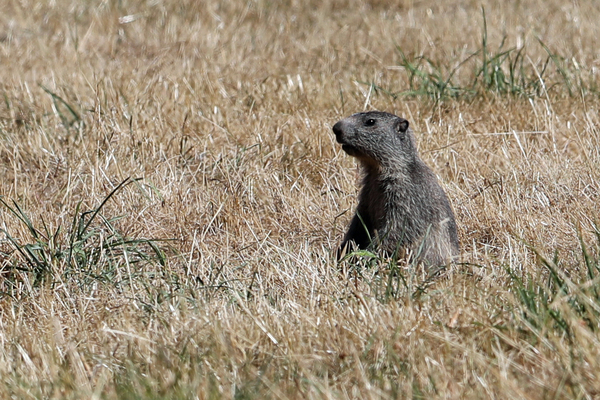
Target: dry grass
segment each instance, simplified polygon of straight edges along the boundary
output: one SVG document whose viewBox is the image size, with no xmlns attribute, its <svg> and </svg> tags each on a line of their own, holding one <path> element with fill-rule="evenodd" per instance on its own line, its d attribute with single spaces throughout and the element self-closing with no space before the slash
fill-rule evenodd
<svg viewBox="0 0 600 400">
<path fill-rule="evenodd" d="M 423 398 L 598 398 L 600 394 L 600 296 L 597 228 L 600 152 L 597 39 L 600 35 L 597 3 L 529 0 L 517 2 L 352 1 L 186 1 L 1 1 L 0 6 L 0 190 L 0 342 L 0 398 Z M 355 164 L 336 144 L 329 128 L 341 117 L 366 109 L 379 109 L 406 116 L 416 131 L 422 156 L 438 175 L 457 212 L 464 261 L 434 281 L 382 259 L 340 269 L 332 256 L 355 206 L 357 175 Z"/>
</svg>

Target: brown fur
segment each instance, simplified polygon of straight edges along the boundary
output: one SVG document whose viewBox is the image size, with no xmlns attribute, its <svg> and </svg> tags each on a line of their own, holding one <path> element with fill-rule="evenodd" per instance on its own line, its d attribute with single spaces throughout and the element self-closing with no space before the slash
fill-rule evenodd
<svg viewBox="0 0 600 400">
<path fill-rule="evenodd" d="M 333 128 L 336 138 L 346 153 L 357 158 L 361 164 L 364 174 L 363 185 L 359 195 L 358 207 L 340 248 L 340 256 L 347 252 L 352 245 L 362 249 L 378 249 L 388 254 L 398 254 L 423 263 L 428 267 L 446 265 L 458 256 L 459 246 L 455 217 L 447 197 L 432 171 L 418 156 L 414 135 L 410 129 L 408 121 L 392 114 L 381 112 L 368 112 L 355 114 L 336 123 Z"/>
</svg>

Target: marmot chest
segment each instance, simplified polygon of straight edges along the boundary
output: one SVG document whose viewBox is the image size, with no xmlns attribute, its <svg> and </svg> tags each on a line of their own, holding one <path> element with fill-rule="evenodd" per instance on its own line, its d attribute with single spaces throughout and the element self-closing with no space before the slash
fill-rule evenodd
<svg viewBox="0 0 600 400">
<path fill-rule="evenodd" d="M 389 203 L 398 201 L 398 196 L 391 193 L 390 185 L 377 179 L 370 179 L 367 177 L 364 182 L 363 187 L 360 193 L 358 210 L 361 215 L 366 221 L 371 231 L 381 229 L 390 217 L 389 214 L 392 205 Z"/>
</svg>

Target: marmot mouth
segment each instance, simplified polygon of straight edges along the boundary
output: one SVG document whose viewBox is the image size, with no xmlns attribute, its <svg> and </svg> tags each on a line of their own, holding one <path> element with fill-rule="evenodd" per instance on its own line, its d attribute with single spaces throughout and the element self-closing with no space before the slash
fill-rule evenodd
<svg viewBox="0 0 600 400">
<path fill-rule="evenodd" d="M 342 150 L 346 152 L 348 155 L 352 156 L 356 156 L 360 154 L 359 150 L 352 146 L 347 144 L 342 144 Z"/>
</svg>

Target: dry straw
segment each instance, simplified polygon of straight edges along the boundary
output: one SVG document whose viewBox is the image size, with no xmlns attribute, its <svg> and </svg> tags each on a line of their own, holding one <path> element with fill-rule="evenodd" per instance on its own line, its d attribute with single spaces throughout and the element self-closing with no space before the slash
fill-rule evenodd
<svg viewBox="0 0 600 400">
<path fill-rule="evenodd" d="M 186 1 L 3 1 L 0 5 L 0 348 L 0 398 L 520 398 L 597 398 L 600 394 L 599 198 L 600 136 L 598 129 L 598 6 L 595 2 L 545 1 L 498 2 L 370 1 Z M 384 110 L 406 117 L 415 129 L 421 154 L 439 177 L 456 210 L 464 259 L 433 281 L 405 264 L 365 256 L 359 264 L 337 264 L 333 256 L 355 206 L 357 186 L 356 164 L 337 147 L 330 126 L 344 116 L 366 109 Z"/>
</svg>

